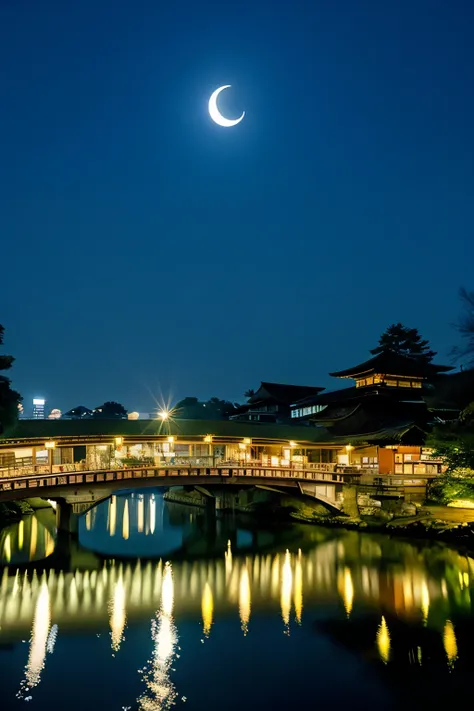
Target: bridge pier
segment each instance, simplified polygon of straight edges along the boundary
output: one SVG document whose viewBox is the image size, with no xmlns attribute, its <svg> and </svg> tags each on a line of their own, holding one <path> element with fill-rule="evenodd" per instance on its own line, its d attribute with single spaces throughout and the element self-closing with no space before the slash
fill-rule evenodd
<svg viewBox="0 0 474 711">
<path fill-rule="evenodd" d="M 56 510 L 56 526 L 58 534 L 66 534 L 77 537 L 78 531 L 79 515 L 73 512 L 73 505 L 63 500 L 58 500 Z"/>
<path fill-rule="evenodd" d="M 234 510 L 235 506 L 235 493 L 233 494 L 227 491 L 220 491 L 215 494 L 215 511 Z"/>
<path fill-rule="evenodd" d="M 359 519 L 360 517 L 360 513 L 358 503 L 358 486 L 351 484 L 343 484 L 342 490 L 343 492 L 343 512 L 352 518 Z"/>
</svg>

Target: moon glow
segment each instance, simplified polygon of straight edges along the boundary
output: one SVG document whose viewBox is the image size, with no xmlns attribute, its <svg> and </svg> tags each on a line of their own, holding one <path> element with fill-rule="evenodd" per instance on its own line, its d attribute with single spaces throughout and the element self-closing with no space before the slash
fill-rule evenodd
<svg viewBox="0 0 474 711">
<path fill-rule="evenodd" d="M 243 111 L 240 117 L 236 119 L 228 119 L 221 114 L 217 105 L 217 99 L 220 93 L 232 85 L 224 85 L 215 90 L 210 97 L 208 107 L 210 117 L 215 123 L 223 127 L 231 127 L 236 125 L 241 122 L 245 115 L 245 111 Z"/>
</svg>

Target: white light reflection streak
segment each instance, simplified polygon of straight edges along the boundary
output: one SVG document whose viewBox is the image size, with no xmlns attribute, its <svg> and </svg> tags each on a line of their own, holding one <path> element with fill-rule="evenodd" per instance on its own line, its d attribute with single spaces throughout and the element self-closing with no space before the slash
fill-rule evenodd
<svg viewBox="0 0 474 711">
<path fill-rule="evenodd" d="M 147 691 L 138 699 L 139 709 L 143 711 L 159 711 L 170 708 L 176 701 L 177 693 L 173 684 L 170 679 L 170 670 L 177 643 L 177 635 L 172 615 L 174 602 L 174 585 L 171 564 L 166 564 L 163 575 L 161 594 L 161 605 L 156 618 L 152 620 L 151 630 L 154 647 L 149 669 L 143 673 Z"/>
<path fill-rule="evenodd" d="M 123 580 L 121 572 L 114 588 L 113 596 L 110 602 L 110 622 L 112 646 L 113 651 L 117 652 L 120 648 L 121 643 L 123 639 L 123 633 L 126 622 L 126 595 Z"/>
<path fill-rule="evenodd" d="M 28 660 L 25 670 L 25 680 L 22 681 L 18 697 L 23 698 L 27 692 L 40 683 L 41 673 L 44 667 L 47 648 L 48 636 L 51 619 L 50 600 L 49 591 L 45 579 L 41 584 L 36 602 Z"/>
</svg>

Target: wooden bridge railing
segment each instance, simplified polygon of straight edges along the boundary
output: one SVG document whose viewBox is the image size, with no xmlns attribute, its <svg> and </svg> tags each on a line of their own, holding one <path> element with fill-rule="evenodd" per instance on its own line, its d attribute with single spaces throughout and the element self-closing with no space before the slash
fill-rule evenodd
<svg viewBox="0 0 474 711">
<path fill-rule="evenodd" d="M 308 481 L 324 483 L 343 483 L 347 478 L 343 472 L 323 471 L 312 468 L 247 466 L 234 465 L 226 462 L 214 467 L 185 467 L 178 465 L 154 466 L 87 471 L 74 465 L 54 465 L 51 472 L 49 467 L 40 464 L 42 471 L 31 471 L 27 474 L 19 474 L 7 476 L 0 477 L 0 491 L 12 491 L 22 489 L 31 489 L 35 490 L 45 487 L 63 486 L 121 481 L 125 484 L 131 480 L 140 479 L 155 479 L 159 480 L 165 477 L 179 478 L 188 481 L 194 477 L 207 477 L 211 478 L 216 477 L 261 478 Z M 67 467 L 71 467 L 67 472 L 63 469 Z"/>
<path fill-rule="evenodd" d="M 0 480 L 34 477 L 38 475 L 53 474 L 81 473 L 86 472 L 150 469 L 165 470 L 206 469 L 220 469 L 227 468 L 252 470 L 256 469 L 275 470 L 287 472 L 289 477 L 293 471 L 314 472 L 319 474 L 328 473 L 353 475 L 357 477 L 364 473 L 374 473 L 374 470 L 366 470 L 339 466 L 335 463 L 304 463 L 292 462 L 286 465 L 280 465 L 272 466 L 265 461 L 256 459 L 248 461 L 214 459 L 210 457 L 203 457 L 190 460 L 167 461 L 159 463 L 143 462 L 129 463 L 125 465 L 119 460 L 103 466 L 90 466 L 84 461 L 74 463 L 54 464 L 32 464 L 19 467 L 0 467 Z"/>
</svg>

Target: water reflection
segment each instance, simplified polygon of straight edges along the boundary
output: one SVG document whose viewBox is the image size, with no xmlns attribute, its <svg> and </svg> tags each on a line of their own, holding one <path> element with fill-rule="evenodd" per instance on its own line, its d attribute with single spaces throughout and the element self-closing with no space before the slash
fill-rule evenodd
<svg viewBox="0 0 474 711">
<path fill-rule="evenodd" d="M 382 616 L 381 622 L 377 631 L 377 639 L 376 637 L 378 651 L 380 655 L 381 660 L 386 664 L 388 663 L 390 656 L 390 636 L 385 617 Z"/>
<path fill-rule="evenodd" d="M 255 641 L 261 633 L 259 622 L 263 616 L 273 624 L 273 634 L 290 645 L 303 626 L 307 638 L 316 640 L 322 635 L 350 650 L 358 657 L 388 671 L 403 666 L 421 668 L 436 664 L 454 677 L 473 658 L 471 590 L 474 584 L 474 560 L 441 546 L 423 547 L 381 536 L 304 527 L 297 542 L 254 552 L 238 550 L 230 522 L 214 521 L 214 526 L 195 518 L 190 527 L 180 529 L 181 541 L 197 552 L 209 550 L 203 537 L 212 540 L 212 550 L 219 549 L 219 556 L 209 558 L 197 555 L 174 559 L 171 566 L 166 559 L 126 564 L 85 556 L 81 548 L 78 567 L 71 551 L 68 567 L 37 573 L 33 566 L 25 572 L 14 565 L 32 554 L 41 558 L 55 544 L 51 533 L 36 517 L 28 517 L 0 533 L 4 567 L 0 584 L 0 644 L 5 647 L 28 639 L 20 669 L 25 668 L 19 695 L 26 699 L 48 677 L 47 656 L 54 651 L 59 629 L 61 641 L 78 632 L 95 639 L 99 630 L 107 630 L 106 657 L 120 655 L 120 663 L 137 674 L 137 649 L 127 663 L 134 624 L 146 623 L 150 652 L 142 677 L 145 688 L 138 705 L 144 711 L 166 708 L 178 697 L 172 678 L 172 661 L 177 659 L 178 629 L 189 621 L 202 641 L 211 640 L 202 650 L 212 649 L 222 637 L 218 626 L 227 621 L 226 650 L 243 643 L 242 634 Z M 127 532 L 126 545 L 137 540 L 166 536 L 166 516 L 178 516 L 178 512 L 167 513 L 160 496 L 149 495 L 137 500 L 114 498 L 94 514 L 83 518 L 83 530 L 91 536 L 95 532 L 117 541 Z M 140 666 L 148 655 L 140 646 Z M 188 639 L 180 642 L 187 649 Z"/>
<path fill-rule="evenodd" d="M 12 565 L 26 563 L 46 558 L 53 553 L 55 546 L 55 518 L 52 512 L 44 511 L 26 517 L 20 521 L 12 524 L 0 531 L 0 564 L 8 564 Z M 37 517 L 41 515 L 42 521 Z"/>
<path fill-rule="evenodd" d="M 114 652 L 118 651 L 123 638 L 123 634 L 126 622 L 126 600 L 125 589 L 123 581 L 122 573 L 120 572 L 118 580 L 115 582 L 113 594 L 110 603 L 110 621 L 112 648 Z"/>
<path fill-rule="evenodd" d="M 457 645 L 456 637 L 454 627 L 451 621 L 447 619 L 444 629 L 443 635 L 443 639 L 444 647 L 448 661 L 448 665 L 451 667 L 453 666 L 458 656 Z"/>
<path fill-rule="evenodd" d="M 145 711 L 158 711 L 162 709 L 167 709 L 174 704 L 177 694 L 170 677 L 171 666 L 177 642 L 177 634 L 173 619 L 174 591 L 172 568 L 170 564 L 166 564 L 163 575 L 161 593 L 161 605 L 155 619 L 152 619 L 151 634 L 154 645 L 151 660 L 143 673 L 146 691 L 138 700 L 139 708 Z"/>
</svg>

